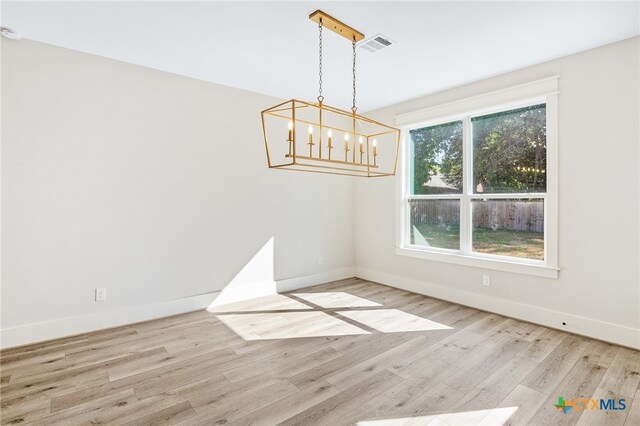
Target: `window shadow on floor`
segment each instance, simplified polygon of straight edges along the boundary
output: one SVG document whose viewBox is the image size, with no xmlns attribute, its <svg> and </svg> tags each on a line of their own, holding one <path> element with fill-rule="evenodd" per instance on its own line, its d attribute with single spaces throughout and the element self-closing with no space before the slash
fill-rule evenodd
<svg viewBox="0 0 640 426">
<path fill-rule="evenodd" d="M 298 293 L 278 294 L 208 308 L 219 320 L 245 340 L 263 340 L 372 334 L 377 332 L 386 333 L 420 332 L 453 329 L 448 326 L 396 308 L 390 308 L 385 305 L 345 291 L 310 291 Z"/>
</svg>

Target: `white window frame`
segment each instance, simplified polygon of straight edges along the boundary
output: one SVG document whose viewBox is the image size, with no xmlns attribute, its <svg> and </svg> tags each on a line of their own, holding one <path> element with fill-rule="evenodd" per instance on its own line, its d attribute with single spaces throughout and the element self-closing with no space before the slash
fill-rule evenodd
<svg viewBox="0 0 640 426">
<path fill-rule="evenodd" d="M 396 125 L 402 129 L 402 133 L 396 193 L 396 254 L 430 260 L 488 269 L 552 278 L 558 278 L 558 75 L 513 87 L 396 116 Z M 472 168 L 471 117 L 546 103 L 547 184 L 546 193 L 486 194 L 474 194 Z M 471 246 L 471 199 L 512 199 L 516 198 L 535 198 L 544 200 L 544 261 L 472 252 Z M 461 194 L 443 194 L 411 195 L 411 147 L 409 130 L 446 123 L 452 121 L 463 121 L 463 190 Z M 460 199 L 461 226 L 460 250 L 420 246 L 409 244 L 410 226 L 410 214 L 409 201 L 418 199 Z"/>
</svg>

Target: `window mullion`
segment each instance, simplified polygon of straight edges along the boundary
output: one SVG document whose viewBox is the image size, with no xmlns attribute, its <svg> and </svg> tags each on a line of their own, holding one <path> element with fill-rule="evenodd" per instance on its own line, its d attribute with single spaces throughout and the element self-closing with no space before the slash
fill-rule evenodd
<svg viewBox="0 0 640 426">
<path fill-rule="evenodd" d="M 462 199 L 462 194 L 423 194 L 413 195 L 409 194 L 411 195 L 407 195 L 407 200 L 428 200 L 430 199 L 435 200 L 458 199 Z"/>
<path fill-rule="evenodd" d="M 494 193 L 481 193 L 471 194 L 470 199 L 481 200 L 496 199 L 500 200 L 505 199 L 546 199 L 547 195 L 546 193 L 501 193 L 498 192 Z"/>
<path fill-rule="evenodd" d="M 407 171 L 406 179 L 404 183 L 404 191 L 407 197 L 403 201 L 403 211 L 404 219 L 402 225 L 403 229 L 402 230 L 404 236 L 403 243 L 406 244 L 410 244 L 411 226 L 411 217 L 410 219 L 411 210 L 409 204 L 409 196 L 413 193 L 414 185 L 414 154 L 413 143 L 411 139 L 410 132 L 406 130 L 406 138 L 405 155 L 403 157 L 404 161 L 404 165 Z"/>
<path fill-rule="evenodd" d="M 471 126 L 471 118 L 468 116 L 463 119 L 463 194 L 460 207 L 460 249 L 463 254 L 467 254 L 471 253 L 471 201 L 470 196 L 473 191 L 472 161 L 473 157 L 472 147 Z"/>
</svg>

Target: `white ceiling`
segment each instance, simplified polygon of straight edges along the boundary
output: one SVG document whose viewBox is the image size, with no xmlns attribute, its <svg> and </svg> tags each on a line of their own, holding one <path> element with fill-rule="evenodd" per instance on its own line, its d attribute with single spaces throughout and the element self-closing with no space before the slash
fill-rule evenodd
<svg viewBox="0 0 640 426">
<path fill-rule="evenodd" d="M 374 54 L 358 49 L 358 105 L 361 112 L 634 36 L 640 33 L 640 2 L 309 2 L 2 2 L 1 24 L 31 39 L 187 76 L 284 98 L 314 99 L 317 95 L 317 26 L 306 17 L 318 7 L 370 36 L 380 33 L 396 41 L 396 45 Z M 351 105 L 351 47 L 349 41 L 325 30 L 324 45 L 324 93 L 327 104 L 345 108 Z"/>
</svg>

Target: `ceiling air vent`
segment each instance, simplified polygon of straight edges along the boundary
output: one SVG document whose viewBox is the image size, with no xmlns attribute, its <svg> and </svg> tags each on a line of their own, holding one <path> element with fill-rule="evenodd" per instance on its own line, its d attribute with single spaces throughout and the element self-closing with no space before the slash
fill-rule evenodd
<svg viewBox="0 0 640 426">
<path fill-rule="evenodd" d="M 379 34 L 371 38 L 360 43 L 360 47 L 365 50 L 371 53 L 374 53 L 378 51 L 388 47 L 396 43 L 385 36 Z"/>
</svg>

